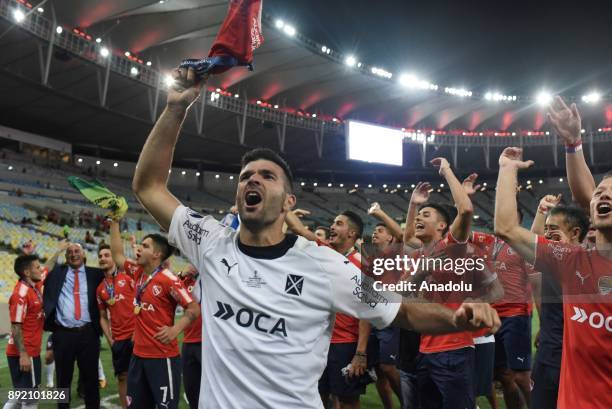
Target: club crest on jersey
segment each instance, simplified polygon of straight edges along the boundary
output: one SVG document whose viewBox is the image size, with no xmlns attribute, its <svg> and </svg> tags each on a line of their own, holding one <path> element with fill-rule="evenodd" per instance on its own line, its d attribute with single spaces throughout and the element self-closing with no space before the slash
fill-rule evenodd
<svg viewBox="0 0 612 409">
<path fill-rule="evenodd" d="M 155 285 L 152 286 L 152 291 L 155 296 L 159 296 L 161 294 L 162 290 L 161 286 Z"/>
<path fill-rule="evenodd" d="M 605 295 L 607 295 L 612 294 L 612 276 L 603 276 L 599 278 L 598 282 L 598 286 L 600 294 Z"/>
<path fill-rule="evenodd" d="M 286 282 L 285 291 L 286 293 L 291 295 L 300 296 L 302 292 L 304 280 L 304 277 L 300 275 L 288 274 Z"/>
<path fill-rule="evenodd" d="M 120 281 L 119 279 L 117 283 L 119 287 L 124 287 L 126 283 L 124 279 L 121 279 Z"/>
</svg>

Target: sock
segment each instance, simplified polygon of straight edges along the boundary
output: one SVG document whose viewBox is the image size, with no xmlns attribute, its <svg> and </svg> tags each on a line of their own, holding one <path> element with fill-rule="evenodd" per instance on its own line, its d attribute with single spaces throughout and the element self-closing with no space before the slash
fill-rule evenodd
<svg viewBox="0 0 612 409">
<path fill-rule="evenodd" d="M 98 365 L 98 377 L 100 381 L 105 380 L 106 380 L 106 377 L 104 371 L 101 360 L 99 358 Z"/>
<path fill-rule="evenodd" d="M 53 362 L 45 366 L 45 370 L 47 382 L 46 381 L 47 387 L 53 387 L 54 385 L 54 377 L 55 363 Z"/>
</svg>

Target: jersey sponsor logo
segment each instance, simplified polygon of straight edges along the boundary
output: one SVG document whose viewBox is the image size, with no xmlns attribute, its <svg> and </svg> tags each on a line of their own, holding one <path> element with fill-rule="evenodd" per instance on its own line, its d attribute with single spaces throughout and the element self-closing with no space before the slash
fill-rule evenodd
<svg viewBox="0 0 612 409">
<path fill-rule="evenodd" d="M 229 263 L 226 258 L 222 258 L 221 262 L 227 269 L 227 274 L 229 277 L 232 268 L 236 266 L 238 263 L 236 262 L 232 264 Z"/>
<path fill-rule="evenodd" d="M 230 304 L 217 301 L 218 310 L 213 316 L 226 322 L 232 318 L 235 318 L 229 322 L 235 321 L 238 326 L 245 328 L 254 327 L 257 331 L 270 334 L 271 335 L 280 334 L 287 338 L 286 323 L 284 318 L 274 318 L 264 313 L 254 311 L 245 307 L 241 308 L 235 312 Z"/>
<path fill-rule="evenodd" d="M 548 245 L 551 250 L 553 255 L 557 260 L 562 261 L 565 255 L 571 253 L 571 249 L 567 247 L 557 244 L 552 243 L 548 243 Z"/>
<path fill-rule="evenodd" d="M 153 305 L 149 303 L 145 302 L 142 302 L 140 308 L 142 310 L 150 312 L 155 312 L 155 309 Z M 135 306 L 137 305 L 134 299 L 134 304 Z"/>
<path fill-rule="evenodd" d="M 287 276 L 285 290 L 286 293 L 291 295 L 300 296 L 302 292 L 304 280 L 304 277 L 300 275 L 288 274 Z"/>
<path fill-rule="evenodd" d="M 247 280 L 242 280 L 248 287 L 255 288 L 262 288 L 260 287 L 268 283 L 259 276 L 257 271 L 255 270 L 253 274 L 254 275 L 250 277 L 249 276 Z"/>
<path fill-rule="evenodd" d="M 153 285 L 152 287 L 152 291 L 155 296 L 159 296 L 160 295 L 162 291 L 162 287 L 157 285 Z"/>
<path fill-rule="evenodd" d="M 196 222 L 192 223 L 189 219 L 186 219 L 183 224 L 184 231 L 187 235 L 188 239 L 200 246 L 202 237 L 208 237 L 209 231 L 203 228 Z"/>
<path fill-rule="evenodd" d="M 600 294 L 604 295 L 608 295 L 612 293 L 612 276 L 603 276 L 599 278 L 598 282 L 598 286 Z"/>
<path fill-rule="evenodd" d="M 612 332 L 612 316 L 605 317 L 602 313 L 598 312 L 587 313 L 587 311 L 581 308 L 574 306 L 573 308 L 575 313 L 570 319 L 578 323 L 591 326 L 591 327 L 596 329 L 600 329 L 604 327 L 608 332 Z"/>
</svg>

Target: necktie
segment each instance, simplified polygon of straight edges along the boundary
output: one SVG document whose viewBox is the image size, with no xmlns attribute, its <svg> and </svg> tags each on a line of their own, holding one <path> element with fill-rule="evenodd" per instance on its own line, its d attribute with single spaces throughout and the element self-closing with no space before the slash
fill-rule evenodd
<svg viewBox="0 0 612 409">
<path fill-rule="evenodd" d="M 80 297 L 79 288 L 79 277 L 78 275 L 79 271 L 78 269 L 74 271 L 75 276 L 74 277 L 74 290 L 73 288 L 74 301 L 75 319 L 80 321 L 81 315 Z"/>
</svg>

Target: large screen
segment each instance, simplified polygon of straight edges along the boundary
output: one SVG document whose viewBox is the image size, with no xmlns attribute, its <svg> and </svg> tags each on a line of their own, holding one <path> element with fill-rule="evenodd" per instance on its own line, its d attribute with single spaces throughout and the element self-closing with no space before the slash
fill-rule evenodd
<svg viewBox="0 0 612 409">
<path fill-rule="evenodd" d="M 403 132 L 398 129 L 389 128 L 367 123 L 350 120 L 348 120 L 345 127 L 346 137 L 347 160 L 355 160 L 399 166 L 403 166 Z"/>
</svg>

